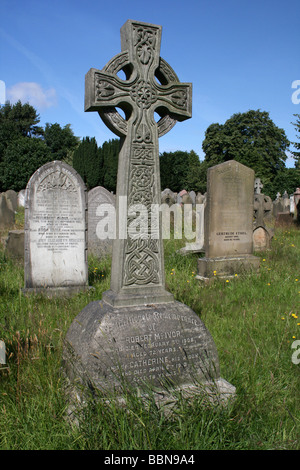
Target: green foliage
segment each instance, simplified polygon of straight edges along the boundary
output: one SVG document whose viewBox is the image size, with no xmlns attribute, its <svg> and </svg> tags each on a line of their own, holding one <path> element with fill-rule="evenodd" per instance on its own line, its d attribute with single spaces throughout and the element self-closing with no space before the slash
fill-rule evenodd
<svg viewBox="0 0 300 470">
<path fill-rule="evenodd" d="M 91 189 L 96 186 L 101 185 L 101 170 L 103 165 L 101 155 L 98 148 L 95 138 L 85 137 L 74 152 L 73 157 L 73 166 L 76 171 L 80 174 L 88 189 Z"/>
<path fill-rule="evenodd" d="M 36 170 L 45 163 L 54 160 L 62 160 L 68 163 L 71 161 L 74 148 L 78 145 L 78 138 L 74 136 L 69 123 L 62 128 L 58 123 L 52 124 L 47 123 L 45 130 L 39 125 L 40 119 L 35 109 L 29 103 L 23 104 L 19 101 L 13 105 L 8 102 L 4 105 L 0 107 L 0 191 L 5 191 L 8 189 L 13 189 L 17 191 L 25 188 L 29 179 Z"/>
<path fill-rule="evenodd" d="M 111 191 L 116 191 L 119 148 L 119 139 L 115 139 L 104 142 L 102 146 L 98 148 L 95 138 L 85 137 L 75 151 L 73 157 L 73 167 L 82 177 L 88 189 L 91 189 L 97 186 L 102 186 Z"/>
<path fill-rule="evenodd" d="M 118 159 L 120 147 L 120 143 L 119 139 L 113 139 L 104 143 L 100 149 L 100 151 L 103 161 L 102 176 L 101 174 L 102 185 L 109 191 L 116 192 L 117 179 L 118 165 Z"/>
<path fill-rule="evenodd" d="M 168 152 L 163 152 L 160 156 L 160 166 L 161 190 L 168 188 L 175 192 L 179 192 L 180 190 L 185 189 L 188 191 L 194 190 L 195 191 L 201 191 L 201 166 L 198 155 L 193 151 L 188 152 L 184 151 Z"/>
<path fill-rule="evenodd" d="M 254 170 L 257 177 L 261 178 L 263 184 L 271 183 L 277 174 L 285 168 L 286 152 L 289 146 L 289 142 L 283 129 L 278 128 L 270 118 L 268 112 L 249 110 L 248 112 L 235 114 L 222 125 L 218 124 L 211 124 L 206 131 L 202 147 L 205 154 L 205 160 L 209 167 L 230 160 L 236 160 Z"/>
<path fill-rule="evenodd" d="M 74 135 L 72 130 L 70 124 L 65 125 L 63 128 L 57 123 L 54 124 L 46 123 L 44 134 L 44 139 L 51 152 L 52 156 L 52 160 L 56 160 L 63 161 L 69 164 L 73 161 L 72 160 L 73 152 L 79 144 L 79 138 Z"/>
<path fill-rule="evenodd" d="M 19 137 L 11 142 L 4 153 L 3 159 L 0 165 L 0 179 L 4 188 L 9 188 L 18 191 L 25 188 L 30 178 L 35 171 L 44 164 L 52 160 L 52 156 L 50 151 L 46 144 L 42 140 L 34 138 Z"/>
<path fill-rule="evenodd" d="M 179 396 L 172 414 L 164 414 L 151 401 L 145 406 L 135 390 L 125 389 L 126 407 L 120 407 L 112 394 L 96 404 L 90 402 L 78 415 L 78 426 L 70 425 L 67 419 L 67 404 L 61 368 L 62 349 L 65 336 L 69 326 L 76 316 L 89 302 L 99 300 L 103 292 L 109 288 L 110 270 L 110 259 L 89 259 L 90 283 L 95 288 L 67 299 L 48 299 L 41 296 L 24 296 L 19 292 L 23 285 L 24 263 L 7 258 L 0 248 L 0 338 L 6 345 L 7 364 L 0 365 L 0 450 L 134 450 L 165 451 L 192 450 L 299 450 L 299 365 L 292 362 L 292 355 L 300 348 L 291 346 L 299 339 L 300 325 L 300 279 L 296 273 L 300 263 L 300 229 L 292 228 L 288 230 L 277 229 L 270 251 L 258 254 L 262 260 L 259 274 L 237 277 L 228 281 L 216 278 L 211 284 L 201 284 L 195 278 L 198 255 L 181 256 L 177 252 L 184 240 L 165 240 L 165 271 L 167 287 L 174 295 L 177 301 L 182 301 L 196 312 L 211 333 L 218 350 L 222 376 L 236 387 L 236 400 L 228 406 L 213 406 L 204 402 L 201 397 L 191 397 L 187 400 Z"/>
<path fill-rule="evenodd" d="M 11 128 L 9 129 L 13 132 L 14 136 L 33 137 L 38 137 L 43 136 L 43 128 L 37 125 L 40 121 L 40 118 L 33 106 L 27 103 L 23 104 L 19 101 L 13 105 L 8 102 L 0 108 L 0 125 L 6 127 L 6 126 Z"/>
<path fill-rule="evenodd" d="M 280 192 L 282 196 L 285 190 L 290 195 L 294 193 L 296 189 L 300 184 L 300 169 L 294 168 L 285 168 L 280 170 L 277 174 L 272 182 L 268 182 L 264 185 L 263 189 L 263 193 L 270 196 L 273 201 L 276 197 L 276 193 Z"/>
</svg>

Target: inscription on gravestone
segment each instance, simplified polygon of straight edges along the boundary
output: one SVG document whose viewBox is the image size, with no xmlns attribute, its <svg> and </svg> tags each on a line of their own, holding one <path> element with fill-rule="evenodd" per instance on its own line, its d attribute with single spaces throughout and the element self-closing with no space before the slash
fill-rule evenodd
<svg viewBox="0 0 300 470">
<path fill-rule="evenodd" d="M 26 190 L 25 213 L 25 287 L 24 292 L 42 292 L 46 290 L 54 293 L 80 290 L 86 288 L 87 284 L 86 225 L 86 191 L 81 177 L 68 165 L 58 161 L 54 161 L 43 166 L 36 171 L 29 181 Z"/>
<path fill-rule="evenodd" d="M 157 401 L 167 394 L 166 384 L 184 391 L 203 390 L 204 385 L 223 397 L 234 393 L 234 388 L 220 376 L 217 352 L 212 337 L 199 317 L 187 306 L 174 300 L 172 294 L 165 289 L 164 278 L 163 248 L 160 222 L 154 232 L 149 230 L 148 237 L 130 237 L 132 218 L 128 215 L 135 204 L 142 204 L 150 210 L 152 204 L 160 205 L 161 191 L 160 187 L 158 137 L 171 129 L 177 121 L 191 117 L 191 85 L 181 83 L 172 68 L 159 56 L 161 33 L 160 26 L 128 20 L 121 30 L 122 52 L 113 58 L 101 71 L 91 68 L 86 77 L 85 111 L 98 111 L 105 124 L 114 132 L 122 138 L 118 172 L 116 205 L 117 235 L 120 216 L 125 219 L 126 238 L 118 236 L 114 239 L 111 281 L 111 289 L 103 294 L 102 300 L 90 303 L 79 313 L 67 332 L 63 357 L 64 370 L 74 388 L 76 382 L 102 390 L 116 390 L 121 393 L 123 380 L 145 391 L 148 386 L 158 392 Z M 115 106 L 121 107 L 126 114 L 126 120 L 116 111 Z M 120 80 L 117 74 L 122 69 L 126 74 L 126 80 Z M 162 116 L 157 124 L 153 117 L 154 110 Z M 128 202 L 121 206 L 121 199 Z"/>
<path fill-rule="evenodd" d="M 259 268 L 259 258 L 253 257 L 253 213 L 254 171 L 236 161 L 232 160 L 209 168 L 207 175 L 207 201 L 205 209 L 205 258 L 198 259 L 198 279 L 208 279 L 216 273 L 222 277 L 237 274 L 243 271 Z"/>
</svg>

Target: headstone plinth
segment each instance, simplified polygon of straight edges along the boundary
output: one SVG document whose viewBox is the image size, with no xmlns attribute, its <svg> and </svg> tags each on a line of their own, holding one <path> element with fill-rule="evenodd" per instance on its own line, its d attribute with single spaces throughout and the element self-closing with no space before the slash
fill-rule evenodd
<svg viewBox="0 0 300 470">
<path fill-rule="evenodd" d="M 216 277 L 227 277 L 251 271 L 257 271 L 260 263 L 259 259 L 253 255 L 253 203 L 254 171 L 238 162 L 233 160 L 215 166 L 208 169 L 207 178 L 207 195 L 204 220 L 205 226 L 205 258 L 198 258 L 198 272 L 196 278 L 200 280 L 207 281 Z"/>
<path fill-rule="evenodd" d="M 218 354 L 212 337 L 199 317 L 187 306 L 178 302 L 130 307 L 113 307 L 102 301 L 96 301 L 87 305 L 80 313 L 67 332 L 63 358 L 64 368 L 71 383 L 77 383 L 77 389 L 99 390 L 105 394 L 113 392 L 121 399 L 124 389 L 139 389 L 142 395 L 150 391 L 155 397 L 157 403 L 166 404 L 173 392 L 181 391 L 187 394 L 205 393 L 213 400 L 218 399 L 225 401 L 235 392 L 234 387 L 220 377 Z"/>
<path fill-rule="evenodd" d="M 158 399 L 166 394 L 166 385 L 171 385 L 172 390 L 203 390 L 203 386 L 212 388 L 224 398 L 234 393 L 235 388 L 221 379 L 216 348 L 210 335 L 200 319 L 189 307 L 174 301 L 173 295 L 165 289 L 163 247 L 161 217 L 153 224 L 150 215 L 153 208 L 161 205 L 158 137 L 169 131 L 178 122 L 191 117 L 191 84 L 181 83 L 172 68 L 159 56 L 161 35 L 161 26 L 129 20 L 121 29 L 122 52 L 116 56 L 101 70 L 91 69 L 86 76 L 85 111 L 98 111 L 105 124 L 122 139 L 119 157 L 116 202 L 116 237 L 113 242 L 113 250 L 110 291 L 104 292 L 101 301 L 92 302 L 76 317 L 67 332 L 64 351 L 64 369 L 72 387 L 76 390 L 76 384 L 95 390 L 115 391 L 121 395 L 124 383 L 140 389 L 143 396 L 150 387 Z M 132 233 L 137 220 L 134 216 L 135 211 L 143 214 L 144 232 Z M 125 72 L 126 80 L 122 80 L 117 76 L 120 69 Z M 153 116 L 155 109 L 162 118 L 156 123 Z M 125 119 L 117 112 L 116 107 L 120 107 L 125 113 Z"/>
</svg>

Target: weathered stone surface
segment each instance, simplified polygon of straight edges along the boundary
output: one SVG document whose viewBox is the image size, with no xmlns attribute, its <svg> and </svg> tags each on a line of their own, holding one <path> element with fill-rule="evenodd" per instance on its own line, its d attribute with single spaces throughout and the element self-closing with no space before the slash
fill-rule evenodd
<svg viewBox="0 0 300 470">
<path fill-rule="evenodd" d="M 205 257 L 198 260 L 198 279 L 204 279 L 213 275 L 215 270 L 221 277 L 251 270 L 257 270 L 259 265 L 259 259 L 253 256 L 253 213 L 254 171 L 236 161 L 232 160 L 209 168 L 207 182 L 207 195 L 205 211 Z"/>
<path fill-rule="evenodd" d="M 17 211 L 18 205 L 18 197 L 17 193 L 13 190 L 8 190 L 4 193 L 8 202 L 8 204 L 11 208 L 12 211 Z"/>
<path fill-rule="evenodd" d="M 18 207 L 24 207 L 25 205 L 25 189 L 24 189 L 20 191 L 19 192 L 17 197 L 17 201 Z"/>
<path fill-rule="evenodd" d="M 15 214 L 13 210 L 6 197 L 5 193 L 1 193 L 3 194 L 0 194 L 0 229 L 4 229 L 9 228 L 13 226 L 15 222 Z"/>
<path fill-rule="evenodd" d="M 112 254 L 113 239 L 108 232 L 109 227 L 115 223 L 115 213 L 115 212 L 110 209 L 115 209 L 116 204 L 114 195 L 103 187 L 98 186 L 88 192 L 88 253 L 100 257 Z M 100 224 L 104 224 L 103 220 L 108 223 L 108 227 L 101 228 L 101 234 L 100 231 Z M 105 232 L 107 232 L 107 238 L 103 240 L 103 233 L 105 228 Z M 114 219 L 114 220 L 109 220 L 111 215 Z"/>
<path fill-rule="evenodd" d="M 177 193 L 175 193 L 169 189 L 167 187 L 161 194 L 161 202 L 162 204 L 166 204 L 169 206 L 171 206 L 176 203 L 177 197 Z"/>
<path fill-rule="evenodd" d="M 11 257 L 15 258 L 24 259 L 24 230 L 11 230 L 13 231 L 9 231 L 8 236 L 5 243 L 5 252 Z"/>
<path fill-rule="evenodd" d="M 67 294 L 87 288 L 88 278 L 87 255 L 87 228 L 86 224 L 87 210 L 86 192 L 84 184 L 78 173 L 71 166 L 59 161 L 54 161 L 43 166 L 35 172 L 29 181 L 26 190 L 25 215 L 25 286 L 24 293 L 39 292 L 58 295 Z"/>
<path fill-rule="evenodd" d="M 97 111 L 107 126 L 122 138 L 117 181 L 117 221 L 124 220 L 125 236 L 120 236 L 119 225 L 114 239 L 110 290 L 103 293 L 102 300 L 90 303 L 75 319 L 68 330 L 64 352 L 64 370 L 74 389 L 77 382 L 93 389 L 122 391 L 122 385 L 127 383 L 140 389 L 142 394 L 150 388 L 156 392 L 158 398 L 166 395 L 166 385 L 183 390 L 202 390 L 203 385 L 212 388 L 219 393 L 227 396 L 234 393 L 234 388 L 220 377 L 217 353 L 213 340 L 205 327 L 198 317 L 189 307 L 174 301 L 173 295 L 165 289 L 163 247 L 161 232 L 161 219 L 157 218 L 157 226 L 149 226 L 149 215 L 153 205 L 160 206 L 161 202 L 158 138 L 170 130 L 178 122 L 191 117 L 191 84 L 181 83 L 172 68 L 159 56 L 161 32 L 160 26 L 128 20 L 121 30 L 122 52 L 113 58 L 101 71 L 92 68 L 86 76 L 85 111 Z M 147 237 L 131 236 L 132 216 L 128 214 L 135 205 L 143 205 L 149 210 L 145 220 L 149 229 Z M 127 80 L 118 79 L 117 74 L 121 69 L 125 72 Z M 152 115 L 156 109 L 162 118 L 156 123 Z M 120 116 L 115 108 L 119 106 L 124 111 L 126 119 Z"/>
<path fill-rule="evenodd" d="M 270 247 L 270 236 L 268 232 L 265 227 L 261 226 L 259 226 L 253 230 L 253 241 L 254 251 L 264 251 L 269 249 Z"/>
<path fill-rule="evenodd" d="M 254 193 L 254 211 L 253 234 L 253 251 L 262 251 L 270 249 L 271 240 L 274 234 L 275 219 L 272 212 L 273 207 L 271 198 L 261 193 Z"/>
<path fill-rule="evenodd" d="M 144 390 L 152 390 L 161 396 L 168 395 L 168 387 L 188 389 L 202 391 L 203 385 L 211 389 L 213 382 L 219 390 L 209 390 L 212 393 L 231 396 L 235 389 L 220 377 L 218 354 L 212 337 L 199 317 L 187 306 L 178 302 L 164 304 L 114 308 L 101 300 L 89 304 L 80 313 L 72 324 L 66 336 L 63 360 L 64 368 L 70 381 L 79 385 L 104 391 L 115 391 L 120 394 L 126 388 L 133 386 Z"/>
</svg>

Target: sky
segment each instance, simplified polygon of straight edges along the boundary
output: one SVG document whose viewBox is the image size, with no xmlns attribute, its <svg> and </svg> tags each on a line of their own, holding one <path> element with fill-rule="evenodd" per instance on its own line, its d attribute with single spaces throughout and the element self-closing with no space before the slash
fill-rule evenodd
<svg viewBox="0 0 300 470">
<path fill-rule="evenodd" d="M 62 127 L 69 123 L 75 135 L 79 137 L 95 137 L 99 146 L 105 141 L 116 137 L 105 125 L 96 112 L 84 112 L 84 89 L 85 75 L 90 68 L 102 69 L 111 58 L 121 52 L 120 29 L 128 19 L 162 25 L 161 57 L 167 61 L 182 82 L 193 83 L 192 118 L 178 124 L 167 134 L 159 139 L 159 152 L 187 151 L 194 150 L 202 161 L 204 157 L 202 146 L 206 130 L 211 123 L 224 124 L 234 113 L 244 113 L 251 109 L 268 112 L 275 125 L 283 129 L 291 142 L 297 141 L 296 132 L 292 123 L 296 119 L 293 114 L 300 114 L 300 4 L 299 0 L 151 0 L 97 0 L 0 0 L 0 105 L 6 99 L 13 103 L 19 99 L 34 106 L 40 116 L 40 124 L 59 123 Z M 285 165 L 292 168 L 295 162 L 289 157 Z"/>
</svg>

